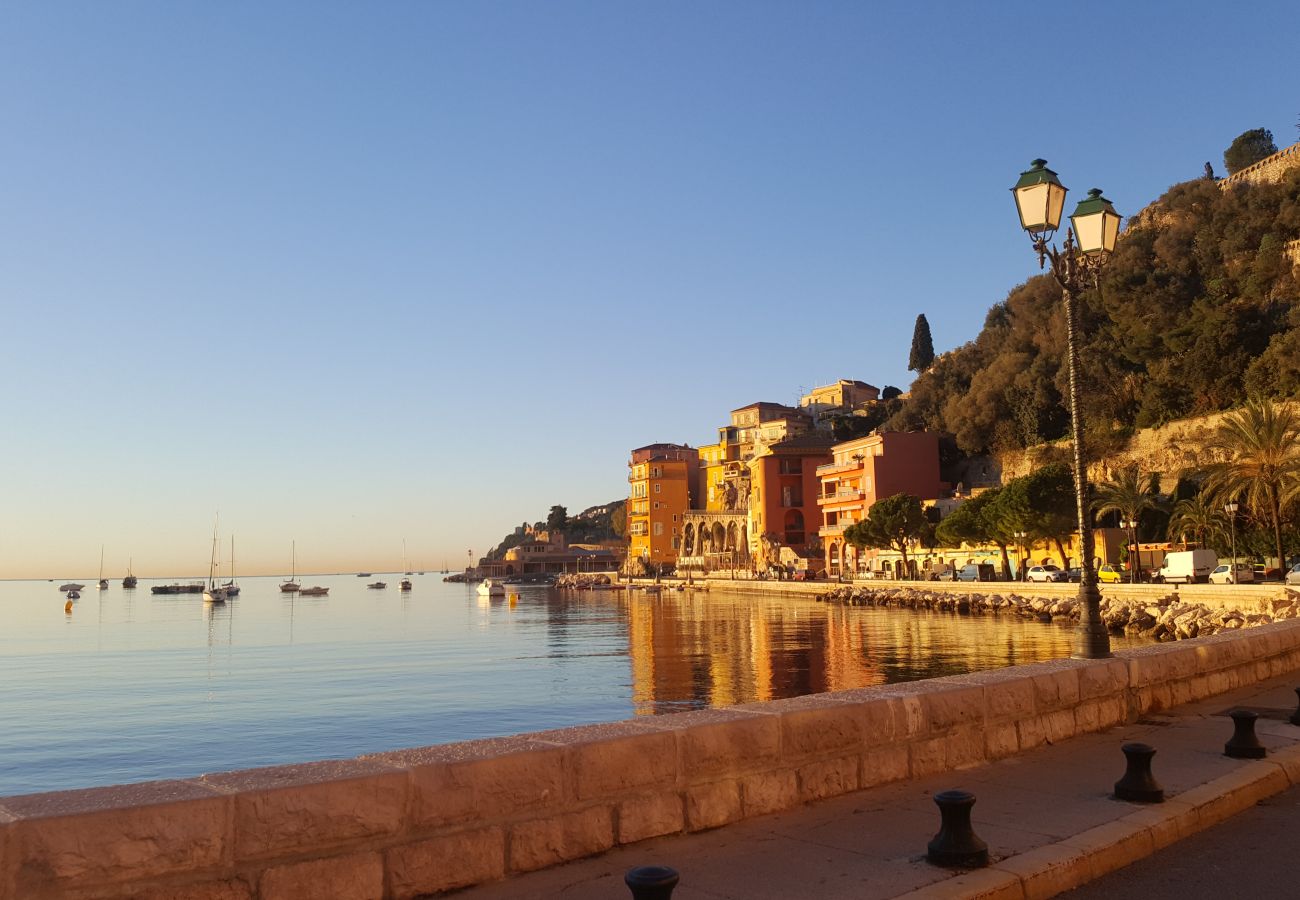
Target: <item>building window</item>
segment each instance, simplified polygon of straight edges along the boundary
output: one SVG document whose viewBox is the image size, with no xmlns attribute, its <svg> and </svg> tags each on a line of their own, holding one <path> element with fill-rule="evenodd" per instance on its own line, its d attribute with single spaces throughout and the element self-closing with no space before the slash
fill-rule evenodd
<svg viewBox="0 0 1300 900">
<path fill-rule="evenodd" d="M 672 520 L 674 523 L 678 521 L 679 517 L 677 513 L 672 515 Z"/>
<path fill-rule="evenodd" d="M 657 493 L 661 493 L 661 489 L 662 485 L 660 483 L 656 483 L 654 486 L 654 492 Z"/>
<path fill-rule="evenodd" d="M 653 478 L 661 477 L 661 467 L 651 467 L 650 473 Z"/>
<path fill-rule="evenodd" d="M 655 522 L 653 525 L 653 532 L 655 536 L 662 536 L 663 532 L 663 523 L 659 522 Z"/>
<path fill-rule="evenodd" d="M 672 548 L 675 550 L 679 549 L 680 545 L 680 539 L 675 537 L 674 537 L 672 541 Z"/>
</svg>

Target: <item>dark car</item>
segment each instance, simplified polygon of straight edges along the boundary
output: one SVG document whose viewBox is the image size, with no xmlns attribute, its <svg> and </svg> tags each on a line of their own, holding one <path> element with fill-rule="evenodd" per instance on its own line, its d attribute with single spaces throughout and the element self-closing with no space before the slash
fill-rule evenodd
<svg viewBox="0 0 1300 900">
<path fill-rule="evenodd" d="M 1081 567 L 1072 567 L 1067 570 L 1067 581 L 1073 583 L 1081 583 Z"/>
</svg>

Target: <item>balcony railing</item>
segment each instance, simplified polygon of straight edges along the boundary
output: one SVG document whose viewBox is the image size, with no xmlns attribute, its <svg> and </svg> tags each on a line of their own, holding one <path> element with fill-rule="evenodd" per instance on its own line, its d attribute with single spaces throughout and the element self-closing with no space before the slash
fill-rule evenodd
<svg viewBox="0 0 1300 900">
<path fill-rule="evenodd" d="M 833 493 L 818 494 L 818 503 L 839 502 L 863 499 L 864 493 L 861 489 L 854 489 L 850 490 L 840 490 Z"/>
<path fill-rule="evenodd" d="M 830 464 L 817 467 L 815 471 L 818 476 L 834 474 L 862 469 L 863 467 L 862 462 L 851 462 L 849 463 Z"/>
</svg>

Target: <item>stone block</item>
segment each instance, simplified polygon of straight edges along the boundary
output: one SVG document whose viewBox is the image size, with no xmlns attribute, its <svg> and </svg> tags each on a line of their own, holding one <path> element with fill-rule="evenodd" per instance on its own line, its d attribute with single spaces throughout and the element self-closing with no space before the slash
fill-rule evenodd
<svg viewBox="0 0 1300 900">
<path fill-rule="evenodd" d="M 1031 750 L 1048 743 L 1048 735 L 1043 716 L 1021 720 L 1016 724 L 1019 747 L 1021 751 Z"/>
<path fill-rule="evenodd" d="M 1075 719 L 1073 710 L 1067 709 L 1045 714 L 1042 720 L 1048 743 L 1055 743 L 1075 736 Z"/>
<path fill-rule="evenodd" d="M 984 695 L 985 691 L 984 686 L 970 686 L 962 685 L 940 690 L 935 690 L 922 695 L 927 717 L 929 733 L 933 734 L 944 731 L 983 722 L 985 717 Z"/>
<path fill-rule="evenodd" d="M 968 725 L 954 729 L 942 739 L 945 744 L 945 766 L 948 771 L 968 768 L 985 762 L 986 733 L 982 725 Z"/>
<path fill-rule="evenodd" d="M 1130 864 L 1149 855 L 1154 852 L 1154 844 L 1150 833 L 1145 827 L 1131 822 L 1117 821 L 1095 827 L 1078 835 L 1066 839 L 1058 844 L 1078 849 L 1086 855 L 1089 864 L 1090 878 L 1096 878 Z"/>
<path fill-rule="evenodd" d="M 688 831 L 698 831 L 721 826 L 738 820 L 743 816 L 739 780 L 727 780 L 710 784 L 691 787 L 685 793 L 685 805 L 686 827 Z"/>
<path fill-rule="evenodd" d="M 1097 732 L 1124 722 L 1127 717 L 1127 702 L 1125 696 L 1119 695 L 1083 702 L 1075 709 L 1075 734 L 1081 734 Z"/>
<path fill-rule="evenodd" d="M 251 886 L 243 879 L 230 879 L 188 884 L 149 888 L 134 885 L 124 889 L 120 895 L 110 897 L 96 893 L 97 900 L 252 900 L 254 894 Z"/>
<path fill-rule="evenodd" d="M 1079 701 L 1079 679 L 1078 666 L 1043 668 L 1031 676 L 1035 693 L 1035 710 L 1041 715 L 1048 712 L 1073 707 Z M 1041 667 L 1031 667 L 1037 669 Z"/>
<path fill-rule="evenodd" d="M 1207 828 L 1289 787 L 1291 782 L 1284 769 L 1267 760 L 1262 760 L 1246 764 L 1226 775 L 1177 795 L 1176 800 L 1195 809 L 1198 830 Z"/>
<path fill-rule="evenodd" d="M 984 692 L 987 719 L 992 722 L 1003 721 L 1015 721 L 1035 714 L 1035 685 L 1031 679 L 1022 677 L 1014 679 L 1004 679 L 986 685 Z"/>
<path fill-rule="evenodd" d="M 862 721 L 856 714 L 856 704 L 827 700 L 817 696 L 778 701 L 768 704 L 779 712 L 782 743 L 782 756 L 785 761 L 796 759 L 856 752 L 863 746 L 864 740 Z"/>
<path fill-rule="evenodd" d="M 685 820 L 682 797 L 674 792 L 634 798 L 624 801 L 618 807 L 618 820 L 617 843 L 622 844 L 631 843 L 653 837 L 681 832 L 685 826 Z"/>
<path fill-rule="evenodd" d="M 971 871 L 963 871 L 926 886 L 898 896 L 895 900 L 952 900 L 957 897 L 963 900 L 1024 900 L 1020 879 L 1011 873 L 997 868 L 985 868 Z"/>
<path fill-rule="evenodd" d="M 1022 887 L 1024 900 L 1045 900 L 1080 886 L 1091 878 L 1091 866 L 1086 852 L 1079 848 L 1061 844 L 1049 844 L 996 862 L 996 868 L 1016 875 Z"/>
<path fill-rule="evenodd" d="M 233 793 L 236 860 L 253 860 L 300 851 L 318 852 L 365 839 L 397 834 L 402 829 L 408 795 L 408 773 L 374 761 L 337 760 L 203 776 L 203 783 Z"/>
<path fill-rule="evenodd" d="M 673 729 L 633 723 L 611 723 L 537 733 L 532 738 L 552 742 L 564 747 L 569 796 L 579 801 L 606 801 L 619 797 L 675 788 L 678 776 L 677 738 Z"/>
<path fill-rule="evenodd" d="M 5 808 L 15 819 L 6 826 L 5 862 L 0 867 L 0 885 L 9 879 L 13 897 L 60 895 L 85 886 L 97 887 L 187 873 L 199 875 L 220 865 L 229 849 L 228 799 L 200 784 L 176 781 L 156 782 L 5 798 Z"/>
<path fill-rule="evenodd" d="M 564 752 L 562 748 L 538 742 L 500 754 L 490 752 L 479 758 L 474 757 L 437 761 L 431 757 L 427 762 L 410 767 L 412 796 L 411 823 L 416 829 L 439 828 L 467 822 L 484 823 L 516 814 L 556 808 L 563 804 L 565 791 Z"/>
<path fill-rule="evenodd" d="M 1153 807 L 1139 809 L 1120 820 L 1144 827 L 1150 832 L 1155 850 L 1159 850 L 1191 835 L 1199 830 L 1197 811 L 1189 805 L 1175 800 L 1167 800 L 1163 803 Z"/>
<path fill-rule="evenodd" d="M 315 900 L 322 897 L 329 897 L 333 900 L 384 900 L 384 870 L 382 857 L 377 852 L 367 852 L 314 860 L 269 868 L 261 876 L 259 887 L 259 900 Z"/>
<path fill-rule="evenodd" d="M 987 725 L 985 736 L 985 755 L 988 760 L 995 760 L 1014 755 L 1019 751 L 1019 732 L 1016 721 Z"/>
<path fill-rule="evenodd" d="M 747 818 L 776 812 L 791 808 L 799 802 L 797 775 L 792 771 L 775 771 L 744 776 L 740 779 L 743 816 Z"/>
<path fill-rule="evenodd" d="M 676 731 L 679 754 L 679 770 L 688 784 L 713 778 L 766 768 L 779 761 L 781 756 L 781 718 L 776 715 L 749 714 L 728 710 L 719 712 L 727 715 L 722 721 L 691 722 L 689 726 Z"/>
<path fill-rule="evenodd" d="M 823 761 L 807 764 L 797 770 L 800 800 L 809 801 L 841 795 L 858 789 L 859 767 L 859 757 L 855 756 Z"/>
<path fill-rule="evenodd" d="M 1079 685 L 1079 700 L 1084 701 L 1121 695 L 1128 686 L 1128 664 L 1122 659 L 1108 659 L 1104 660 L 1092 660 L 1078 669 Z"/>
<path fill-rule="evenodd" d="M 859 782 L 859 787 L 863 789 L 907 778 L 909 773 L 909 751 L 906 745 L 896 744 L 891 746 L 872 749 L 867 751 L 862 755 Z"/>
<path fill-rule="evenodd" d="M 404 900 L 457 889 L 503 877 L 505 870 L 505 832 L 500 827 L 460 832 L 391 848 L 385 853 L 392 897 Z"/>
<path fill-rule="evenodd" d="M 529 871 L 601 852 L 613 846 L 613 808 L 608 806 L 595 806 L 581 811 L 518 824 L 510 829 L 508 839 L 508 870 L 514 872 Z"/>
<path fill-rule="evenodd" d="M 942 772 L 947 771 L 947 745 L 944 737 L 926 739 L 914 742 L 908 746 L 909 758 L 909 777 L 915 779 Z"/>
</svg>

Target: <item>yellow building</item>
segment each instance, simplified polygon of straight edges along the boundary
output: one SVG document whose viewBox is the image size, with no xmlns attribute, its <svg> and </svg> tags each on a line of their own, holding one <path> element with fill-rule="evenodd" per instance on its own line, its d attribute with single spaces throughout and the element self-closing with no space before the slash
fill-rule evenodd
<svg viewBox="0 0 1300 900">
<path fill-rule="evenodd" d="M 869 384 L 855 380 L 841 379 L 833 384 L 815 388 L 800 398 L 800 408 L 811 414 L 815 415 L 834 410 L 850 410 L 878 400 L 880 395 L 879 389 Z"/>
<path fill-rule="evenodd" d="M 633 450 L 629 464 L 629 497 L 627 503 L 627 532 L 629 539 L 629 561 L 638 560 L 646 566 L 675 565 L 680 546 L 684 515 L 689 508 L 699 480 L 699 451 L 688 446 L 660 443 Z"/>
</svg>

